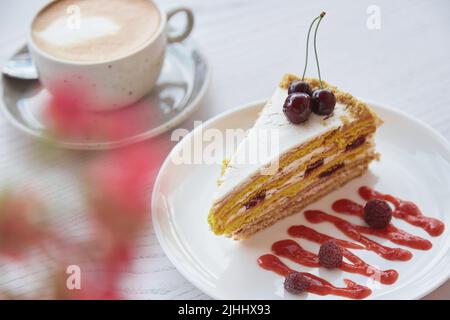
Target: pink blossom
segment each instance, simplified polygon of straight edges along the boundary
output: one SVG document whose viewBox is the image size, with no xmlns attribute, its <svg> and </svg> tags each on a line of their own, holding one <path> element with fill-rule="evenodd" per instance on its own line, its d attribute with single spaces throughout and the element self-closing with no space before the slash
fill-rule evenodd
<svg viewBox="0 0 450 320">
<path fill-rule="evenodd" d="M 38 220 L 42 220 L 41 212 L 42 208 L 33 198 L 28 195 L 23 197 L 9 192 L 5 192 L 0 197 L 0 254 L 6 255 L 13 258 L 21 258 L 29 248 L 39 244 L 46 236 L 46 230 L 44 225 Z"/>
</svg>

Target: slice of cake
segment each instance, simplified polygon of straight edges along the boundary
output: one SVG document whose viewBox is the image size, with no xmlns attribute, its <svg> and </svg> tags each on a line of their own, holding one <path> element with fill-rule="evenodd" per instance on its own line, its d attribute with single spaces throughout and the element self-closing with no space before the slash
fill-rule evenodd
<svg viewBox="0 0 450 320">
<path fill-rule="evenodd" d="M 216 196 L 209 214 L 208 221 L 214 233 L 240 239 L 245 239 L 258 231 L 271 225 L 280 219 L 300 211 L 304 207 L 364 173 L 371 161 L 378 158 L 374 145 L 374 133 L 382 121 L 366 104 L 322 81 L 322 88 L 332 92 L 335 98 L 334 107 L 328 115 L 322 115 L 318 112 L 307 114 L 307 120 L 293 121 L 294 117 L 289 118 L 284 109 L 290 84 L 294 81 L 300 82 L 298 77 L 289 74 L 284 76 L 272 97 L 266 104 L 253 127 L 239 145 L 233 158 L 225 160 Z M 255 140 L 258 147 L 269 144 L 267 136 L 278 137 L 277 145 L 258 161 L 242 161 L 255 152 Z M 320 87 L 319 79 L 304 79 L 313 91 Z M 262 131 L 275 133 L 271 135 L 257 134 Z M 267 173 L 271 167 L 273 172 Z"/>
</svg>

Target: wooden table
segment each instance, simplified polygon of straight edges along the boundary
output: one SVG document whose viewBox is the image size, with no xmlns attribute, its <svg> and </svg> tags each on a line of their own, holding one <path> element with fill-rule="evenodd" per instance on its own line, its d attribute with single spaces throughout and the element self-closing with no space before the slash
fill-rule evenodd
<svg viewBox="0 0 450 320">
<path fill-rule="evenodd" d="M 305 32 L 312 18 L 324 9 L 328 14 L 321 27 L 319 51 L 323 78 L 358 96 L 400 109 L 422 120 L 450 139 L 450 62 L 449 21 L 450 2 L 446 0 L 426 1 L 363 0 L 359 1 L 237 0 L 193 0 L 178 2 L 191 6 L 196 15 L 195 37 L 209 59 L 213 72 L 211 84 L 197 112 L 180 126 L 188 129 L 192 128 L 194 120 L 206 120 L 212 116 L 241 104 L 269 96 L 284 72 L 301 72 L 303 64 Z M 80 153 L 67 153 L 48 156 L 36 155 L 33 140 L 15 129 L 0 114 L 0 181 L 40 190 L 52 206 L 65 209 L 55 218 L 68 233 L 78 236 L 83 229 L 84 217 L 77 214 L 79 189 L 72 179 L 83 162 L 84 155 Z M 178 273 L 163 253 L 151 229 L 148 235 L 141 239 L 133 270 L 128 270 L 124 289 L 129 298 L 150 299 L 208 299 Z M 47 1 L 41 0 L 1 0 L 0 5 L 0 63 L 4 62 L 24 41 L 28 23 L 36 10 Z M 36 289 L 37 279 L 42 270 L 0 263 L 0 287 L 16 288 L 20 292 L 26 293 Z M 450 299 L 450 280 L 426 298 Z M 367 23 L 371 12 L 380 9 L 380 25 Z M 167 153 L 172 145 L 167 134 L 157 138 L 167 142 Z M 308 74 L 316 77 L 316 70 L 311 67 Z"/>
</svg>

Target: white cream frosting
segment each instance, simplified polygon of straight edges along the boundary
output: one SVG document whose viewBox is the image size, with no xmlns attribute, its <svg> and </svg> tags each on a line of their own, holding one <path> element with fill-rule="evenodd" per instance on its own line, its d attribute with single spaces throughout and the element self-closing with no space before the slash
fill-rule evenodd
<svg viewBox="0 0 450 320">
<path fill-rule="evenodd" d="M 246 181 L 261 169 L 269 165 L 291 149 L 316 138 L 330 130 L 336 129 L 343 125 L 342 116 L 345 116 L 348 120 L 352 120 L 352 116 L 346 109 L 345 105 L 337 103 L 333 115 L 328 118 L 312 114 L 306 123 L 299 124 L 291 124 L 283 113 L 283 104 L 288 94 L 286 89 L 278 87 L 273 95 L 261 112 L 253 127 L 239 145 L 233 157 L 231 158 L 217 191 L 215 200 L 219 201 L 224 198 L 237 187 Z M 249 156 L 260 150 L 264 150 L 256 160 Z"/>
</svg>

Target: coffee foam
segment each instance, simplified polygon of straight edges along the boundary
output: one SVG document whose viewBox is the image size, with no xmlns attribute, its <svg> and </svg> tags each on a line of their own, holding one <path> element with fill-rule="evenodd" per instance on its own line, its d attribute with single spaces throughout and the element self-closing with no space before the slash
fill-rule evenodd
<svg viewBox="0 0 450 320">
<path fill-rule="evenodd" d="M 35 19 L 32 25 L 32 39 L 38 48 L 55 57 L 65 60 L 85 62 L 93 62 L 111 60 L 124 56 L 136 50 L 147 42 L 159 29 L 160 20 L 159 11 L 152 2 L 145 0 L 60 0 L 52 3 L 41 11 Z M 78 17 L 74 17 L 74 11 L 69 8 L 77 8 Z"/>
<path fill-rule="evenodd" d="M 117 33 L 122 28 L 113 21 L 113 20 L 106 17 L 99 16 L 95 17 L 87 17 L 82 20 L 82 25 L 79 27 L 69 27 L 65 18 L 61 18 L 55 21 L 42 31 L 33 33 L 35 36 L 52 45 L 66 47 L 74 46 L 84 42 L 107 36 L 111 36 Z"/>
</svg>

